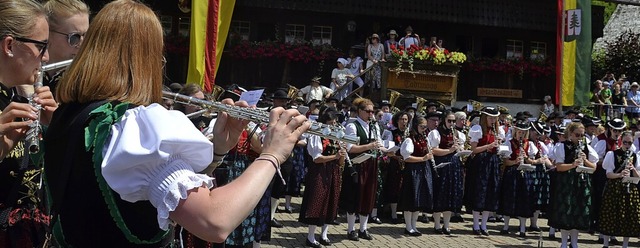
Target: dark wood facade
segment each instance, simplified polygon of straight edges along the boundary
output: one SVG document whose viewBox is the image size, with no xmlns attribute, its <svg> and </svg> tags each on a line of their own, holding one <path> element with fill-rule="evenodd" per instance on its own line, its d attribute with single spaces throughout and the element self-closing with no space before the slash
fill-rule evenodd
<svg viewBox="0 0 640 248">
<path fill-rule="evenodd" d="M 248 41 L 285 40 L 285 28 L 287 24 L 305 25 L 304 40 L 311 40 L 313 26 L 331 26 L 331 45 L 347 53 L 350 47 L 364 44 L 365 38 L 374 33 L 379 33 L 384 41 L 390 28 L 402 35 L 406 26 L 411 25 L 416 33 L 424 38 L 435 37 L 444 40 L 444 48 L 467 53 L 468 63 L 462 67 L 458 83 L 458 100 L 474 99 L 482 101 L 537 102 L 545 95 L 552 95 L 555 90 L 555 74 L 532 76 L 529 72 L 513 73 L 504 73 L 497 71 L 470 71 L 466 67 L 478 58 L 505 58 L 514 41 L 522 44 L 522 57 L 527 61 L 535 47 L 545 44 L 544 56 L 550 63 L 555 64 L 556 42 L 557 0 L 521 0 L 515 1 L 493 0 L 463 0 L 431 1 L 417 0 L 395 1 L 369 0 L 237 0 L 232 20 L 246 22 L 249 26 Z M 335 59 L 327 59 L 323 65 L 314 60 L 308 63 L 288 62 L 283 59 L 261 59 L 245 60 L 231 57 L 230 51 L 225 51 L 215 83 L 223 85 L 234 83 L 245 86 L 283 87 L 288 83 L 301 87 L 308 84 L 309 79 L 317 75 L 322 75 L 324 84 L 328 84 L 331 72 L 335 65 Z M 179 36 L 180 30 L 179 20 L 191 15 L 180 12 L 175 1 L 150 1 L 150 6 L 158 11 L 159 15 L 173 17 L 169 36 Z M 167 74 L 170 80 L 179 82 L 186 78 L 187 54 L 167 54 L 168 61 Z M 522 90 L 522 98 L 478 97 L 478 88 Z M 594 37 L 602 34 L 597 24 L 602 23 L 602 8 L 593 7 Z M 364 51 L 359 51 L 358 56 L 364 56 Z M 355 31 L 350 29 L 355 23 Z"/>
</svg>

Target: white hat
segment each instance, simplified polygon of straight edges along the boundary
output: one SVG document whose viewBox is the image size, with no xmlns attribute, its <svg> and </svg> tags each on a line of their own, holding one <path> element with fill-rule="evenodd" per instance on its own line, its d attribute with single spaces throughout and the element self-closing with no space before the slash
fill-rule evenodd
<svg viewBox="0 0 640 248">
<path fill-rule="evenodd" d="M 633 82 L 630 86 L 632 87 L 636 86 L 636 87 L 640 86 L 637 82 Z"/>
<path fill-rule="evenodd" d="M 389 35 L 396 35 L 397 37 L 397 32 L 396 31 L 392 29 L 392 30 L 389 31 Z"/>
<path fill-rule="evenodd" d="M 336 61 L 339 63 L 344 64 L 342 65 L 346 65 L 348 64 L 347 60 L 343 58 L 340 58 Z"/>
</svg>

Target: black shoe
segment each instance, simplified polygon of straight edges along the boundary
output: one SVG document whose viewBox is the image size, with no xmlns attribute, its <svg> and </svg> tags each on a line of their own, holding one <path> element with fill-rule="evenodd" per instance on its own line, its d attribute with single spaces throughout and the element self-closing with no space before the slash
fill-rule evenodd
<svg viewBox="0 0 640 248">
<path fill-rule="evenodd" d="M 376 216 L 374 217 L 369 217 L 369 222 L 372 223 L 378 224 L 382 224 L 382 221 Z"/>
<path fill-rule="evenodd" d="M 323 245 L 324 246 L 331 246 L 331 241 L 328 239 L 320 239 L 319 243 Z"/>
<path fill-rule="evenodd" d="M 604 244 L 604 242 L 603 238 L 598 238 L 597 242 L 600 244 Z"/>
<path fill-rule="evenodd" d="M 443 228 L 442 231 L 443 234 L 446 235 L 451 235 L 450 229 L 447 229 Z"/>
<path fill-rule="evenodd" d="M 535 226 L 530 226 L 528 229 L 528 231 L 533 232 L 540 232 L 541 230 L 539 227 Z"/>
<path fill-rule="evenodd" d="M 310 242 L 307 238 L 306 241 L 306 246 L 316 248 L 320 248 L 322 247 L 320 243 L 318 241 L 312 242 L 314 243 Z"/>
<path fill-rule="evenodd" d="M 488 222 L 493 222 L 493 223 L 497 222 L 497 221 L 496 217 L 492 216 L 491 216 L 488 218 Z"/>
<path fill-rule="evenodd" d="M 429 223 L 429 218 L 425 215 L 421 215 L 423 216 L 419 216 L 418 221 L 422 222 L 423 223 Z"/>
<path fill-rule="evenodd" d="M 480 233 L 484 236 L 489 236 L 489 234 L 487 230 L 480 230 Z"/>
<path fill-rule="evenodd" d="M 555 235 L 556 234 L 550 234 L 549 233 L 548 238 L 552 240 L 556 240 L 557 239 Z"/>
<path fill-rule="evenodd" d="M 609 244 L 613 246 L 618 245 L 620 245 L 620 243 L 615 237 L 611 237 L 609 243 Z"/>
<path fill-rule="evenodd" d="M 607 246 L 603 246 L 603 248 L 610 248 Z"/>
<path fill-rule="evenodd" d="M 519 237 L 524 238 L 526 238 L 526 233 L 524 232 L 520 232 L 519 235 Z"/>
<path fill-rule="evenodd" d="M 392 218 L 391 221 L 392 224 L 398 224 L 403 223 L 397 218 Z"/>
<path fill-rule="evenodd" d="M 283 226 L 284 225 L 279 222 L 278 222 L 275 218 L 271 220 L 270 226 L 274 228 L 282 228 Z"/>
<path fill-rule="evenodd" d="M 481 233 L 479 229 L 477 230 L 473 230 L 473 234 L 476 235 L 481 235 Z"/>
<path fill-rule="evenodd" d="M 416 231 L 411 232 L 405 229 L 404 234 L 411 236 L 418 237 L 416 236 L 421 236 L 422 234 L 420 232 Z"/>
<path fill-rule="evenodd" d="M 443 234 L 442 228 L 440 229 L 438 229 L 434 228 L 434 233 L 437 234 Z"/>
<path fill-rule="evenodd" d="M 372 237 L 367 230 L 366 230 L 362 232 L 358 231 L 358 238 L 367 239 L 365 240 L 370 240 L 374 239 Z"/>
<path fill-rule="evenodd" d="M 336 219 L 333 220 L 333 221 L 328 224 L 335 225 L 340 225 L 341 223 Z"/>
<path fill-rule="evenodd" d="M 495 218 L 496 222 L 504 222 L 504 218 L 501 216 Z"/>
<path fill-rule="evenodd" d="M 504 229 L 500 231 L 500 235 L 509 235 L 509 231 L 508 230 L 504 230 Z"/>
<path fill-rule="evenodd" d="M 358 235 L 355 230 L 353 231 L 349 231 L 347 235 L 349 240 L 355 241 L 359 241 Z"/>
<path fill-rule="evenodd" d="M 450 222 L 455 223 L 462 223 L 464 222 L 464 218 L 463 220 L 462 216 L 458 215 L 455 215 L 451 217 Z"/>
</svg>

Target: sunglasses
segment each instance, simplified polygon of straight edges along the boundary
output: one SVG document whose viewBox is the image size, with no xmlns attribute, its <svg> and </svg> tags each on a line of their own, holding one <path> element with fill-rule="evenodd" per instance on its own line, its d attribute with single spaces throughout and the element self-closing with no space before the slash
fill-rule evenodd
<svg viewBox="0 0 640 248">
<path fill-rule="evenodd" d="M 622 143 L 625 145 L 631 145 L 634 143 L 631 141 L 623 141 Z"/>
<path fill-rule="evenodd" d="M 46 51 L 48 47 L 48 41 L 42 41 L 34 40 L 26 38 L 18 37 L 14 37 L 14 39 L 20 42 L 27 43 L 31 43 L 35 45 L 39 52 L 39 57 L 42 57 Z"/>
<path fill-rule="evenodd" d="M 67 41 L 70 46 L 74 47 L 78 47 L 83 39 L 83 38 L 85 34 L 75 33 L 76 32 L 69 33 L 65 33 L 53 30 L 49 30 L 54 33 L 63 35 L 67 36 Z"/>
<path fill-rule="evenodd" d="M 367 110 L 361 109 L 361 110 L 366 112 L 370 114 L 372 114 L 376 111 L 372 110 Z"/>
<path fill-rule="evenodd" d="M 428 126 L 426 125 L 418 125 L 418 127 L 424 129 L 428 128 Z"/>
<path fill-rule="evenodd" d="M 574 133 L 574 136 L 578 138 L 584 137 L 584 133 Z"/>
<path fill-rule="evenodd" d="M 456 119 L 448 119 L 447 122 L 450 123 L 456 123 Z"/>
<path fill-rule="evenodd" d="M 620 133 L 623 131 L 621 130 L 613 129 L 612 132 L 616 133 Z"/>
</svg>

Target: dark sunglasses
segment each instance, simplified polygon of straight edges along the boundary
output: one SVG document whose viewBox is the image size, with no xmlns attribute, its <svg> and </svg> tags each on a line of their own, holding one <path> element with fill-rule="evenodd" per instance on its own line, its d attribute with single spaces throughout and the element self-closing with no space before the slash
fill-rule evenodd
<svg viewBox="0 0 640 248">
<path fill-rule="evenodd" d="M 574 133 L 574 136 L 578 138 L 584 137 L 584 133 Z"/>
<path fill-rule="evenodd" d="M 454 120 L 450 119 L 446 121 L 449 123 L 456 123 L 456 119 L 452 119 Z"/>
<path fill-rule="evenodd" d="M 362 109 L 361 110 L 366 112 L 370 114 L 374 113 L 376 111 L 372 110 L 368 110 Z"/>
<path fill-rule="evenodd" d="M 50 30 L 51 32 L 67 36 L 67 40 L 69 45 L 73 47 L 77 47 L 79 46 L 81 41 L 83 40 L 84 34 L 76 33 L 75 32 L 69 33 L 65 33 L 53 30 Z"/>
<path fill-rule="evenodd" d="M 426 125 L 418 125 L 419 128 L 422 128 L 425 129 L 429 127 Z"/>
<path fill-rule="evenodd" d="M 631 145 L 634 143 L 631 141 L 623 141 L 622 143 L 625 145 Z"/>
<path fill-rule="evenodd" d="M 620 133 L 623 131 L 621 130 L 613 129 L 612 132 L 616 133 Z"/>
<path fill-rule="evenodd" d="M 34 44 L 39 51 L 39 57 L 42 57 L 46 51 L 48 47 L 48 41 L 42 41 L 34 40 L 26 38 L 18 37 L 14 37 L 14 39 L 20 42 L 26 43 L 30 43 Z"/>
</svg>

